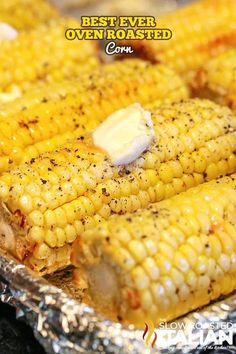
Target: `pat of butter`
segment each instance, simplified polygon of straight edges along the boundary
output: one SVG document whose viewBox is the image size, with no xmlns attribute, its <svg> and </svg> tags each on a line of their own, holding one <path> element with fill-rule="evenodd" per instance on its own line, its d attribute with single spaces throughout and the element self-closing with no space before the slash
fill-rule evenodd
<svg viewBox="0 0 236 354">
<path fill-rule="evenodd" d="M 5 103 L 13 101 L 17 98 L 19 98 L 22 94 L 20 90 L 17 86 L 15 86 L 13 87 L 11 92 L 7 92 L 1 93 L 0 91 L 0 103 Z"/>
<path fill-rule="evenodd" d="M 118 110 L 109 116 L 92 134 L 94 144 L 105 151 L 109 156 L 114 165 L 125 165 L 130 163 L 137 159 L 149 147 L 155 136 L 155 132 L 153 127 L 153 123 L 151 117 L 151 113 L 143 108 L 138 102 L 123 109 Z"/>
<path fill-rule="evenodd" d="M 18 32 L 11 26 L 6 23 L 0 22 L 0 42 L 4 40 L 13 40 L 17 38 L 18 34 Z"/>
</svg>

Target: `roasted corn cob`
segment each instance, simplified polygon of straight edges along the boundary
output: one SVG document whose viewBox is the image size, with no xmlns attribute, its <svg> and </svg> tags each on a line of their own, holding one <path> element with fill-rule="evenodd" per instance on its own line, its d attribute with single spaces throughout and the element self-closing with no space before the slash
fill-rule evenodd
<svg viewBox="0 0 236 354">
<path fill-rule="evenodd" d="M 227 177 L 198 186 L 167 200 L 152 205 L 147 209 L 123 216 L 114 216 L 96 228 L 87 231 L 78 237 L 73 249 L 72 260 L 74 265 L 80 267 L 75 272 L 75 280 L 81 285 L 83 280 L 83 286 L 88 288 L 89 293 L 98 308 L 107 312 L 108 308 L 121 322 L 130 322 L 142 327 L 150 319 L 156 325 L 161 321 L 168 321 L 206 304 L 222 295 L 230 294 L 236 287 L 236 175 Z"/>
<path fill-rule="evenodd" d="M 45 0 L 8 0 L 6 1 L 2 0 L 0 3 L 0 22 L 8 23 L 16 29 L 20 30 L 35 27 L 41 23 L 49 21 L 50 19 L 58 17 L 58 11 L 51 5 Z"/>
<path fill-rule="evenodd" d="M 223 105 L 227 105 L 234 110 L 236 110 L 236 49 L 231 49 L 216 57 L 212 59 L 208 62 L 197 72 L 195 77 L 192 83 L 192 87 L 195 94 L 202 97 L 210 98 Z"/>
<path fill-rule="evenodd" d="M 236 159 L 235 150 L 236 136 L 235 132 L 236 124 L 235 117 L 228 108 L 219 106 L 207 100 L 191 99 L 175 103 L 165 103 L 151 112 L 157 139 L 145 153 L 133 163 L 126 166 L 113 166 L 104 152 L 94 147 L 89 138 L 71 141 L 67 146 L 53 152 L 47 153 L 2 175 L 0 179 L 1 222 L 0 239 L 3 246 L 35 271 L 42 274 L 51 272 L 70 263 L 70 245 L 82 231 L 95 226 L 102 218 L 106 219 L 112 214 L 122 214 L 135 211 L 141 207 L 146 207 L 149 203 L 162 200 L 203 182 L 236 171 Z"/>
<path fill-rule="evenodd" d="M 50 151 L 63 144 L 69 139 L 77 137 L 94 128 L 111 113 L 117 109 L 138 101 L 143 104 L 159 98 L 165 98 L 178 99 L 188 97 L 188 92 L 186 87 L 178 76 L 174 74 L 172 70 L 160 65 L 152 65 L 139 59 L 113 63 L 105 66 L 92 75 L 86 75 L 80 80 L 61 85 L 51 86 L 40 93 L 40 96 L 32 90 L 27 96 L 17 100 L 11 104 L 4 105 L 4 109 L 0 113 L 0 173 L 6 170 L 14 164 L 27 161 L 46 151 Z"/>
<path fill-rule="evenodd" d="M 0 86 L 0 93 L 11 92 L 12 88 L 17 87 L 23 92 L 28 90 L 33 84 L 38 83 L 56 81 L 68 78 L 75 77 L 84 72 L 88 66 L 93 67 L 98 64 L 97 53 L 97 46 L 94 41 L 80 40 L 82 41 L 70 41 L 65 39 L 65 29 L 79 26 L 79 22 L 73 19 L 65 18 L 51 20 L 48 24 L 43 24 L 29 31 L 22 31 L 15 40 L 2 42 L 0 54 L 0 75 L 1 79 Z"/>
<path fill-rule="evenodd" d="M 201 0 L 188 5 L 162 17 L 157 17 L 157 28 L 170 28 L 174 36 L 169 40 L 146 40 L 142 41 L 136 40 L 129 42 L 135 50 L 136 54 L 153 62 L 158 62 L 165 63 L 172 66 L 177 71 L 191 77 L 191 72 L 203 65 L 206 60 L 222 52 L 229 47 L 236 46 L 236 4 L 235 0 Z"/>
</svg>

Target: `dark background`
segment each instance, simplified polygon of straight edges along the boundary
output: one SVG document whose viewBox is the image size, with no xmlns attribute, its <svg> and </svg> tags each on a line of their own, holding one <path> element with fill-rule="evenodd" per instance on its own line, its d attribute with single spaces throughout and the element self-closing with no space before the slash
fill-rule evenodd
<svg viewBox="0 0 236 354">
<path fill-rule="evenodd" d="M 42 347 L 38 343 L 35 339 L 32 330 L 26 325 L 22 322 L 16 320 L 15 309 L 7 305 L 5 305 L 0 302 L 0 354 L 46 354 Z"/>
</svg>

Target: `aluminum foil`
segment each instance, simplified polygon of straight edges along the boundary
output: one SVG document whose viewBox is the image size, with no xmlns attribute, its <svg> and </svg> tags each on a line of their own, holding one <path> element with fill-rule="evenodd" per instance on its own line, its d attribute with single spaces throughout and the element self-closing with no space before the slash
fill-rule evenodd
<svg viewBox="0 0 236 354">
<path fill-rule="evenodd" d="M 4 252 L 0 251 L 0 300 L 17 308 L 17 317 L 23 319 L 29 323 L 33 329 L 36 337 L 48 353 L 72 354 L 85 353 L 139 354 L 154 353 L 200 353 L 204 348 L 197 348 L 197 346 L 187 346 L 182 343 L 174 344 L 170 339 L 160 346 L 158 339 L 153 349 L 147 347 L 143 338 L 144 331 L 135 329 L 131 326 L 125 327 L 107 320 L 97 313 L 91 308 L 81 302 L 82 296 L 81 291 L 74 288 L 71 279 L 71 269 L 69 268 L 47 279 L 35 276 L 31 271 Z M 236 335 L 236 293 L 225 299 L 210 305 L 198 311 L 191 313 L 175 322 L 184 328 L 183 332 L 194 337 L 198 336 L 198 328 L 202 329 L 213 323 L 231 323 L 231 330 Z M 219 349 L 219 353 L 236 353 L 236 347 L 232 346 L 223 349 Z M 215 344 L 210 341 L 206 344 L 210 347 Z"/>
</svg>

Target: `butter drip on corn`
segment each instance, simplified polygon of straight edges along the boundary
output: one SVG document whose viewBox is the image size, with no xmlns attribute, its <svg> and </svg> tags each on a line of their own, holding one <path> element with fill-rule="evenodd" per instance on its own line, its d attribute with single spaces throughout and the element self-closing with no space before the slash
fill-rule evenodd
<svg viewBox="0 0 236 354">
<path fill-rule="evenodd" d="M 1 22 L 0 23 L 0 43 L 5 40 L 13 40 L 17 38 L 18 34 L 18 32 L 11 26 L 5 23 Z"/>
<path fill-rule="evenodd" d="M 6 93 L 7 92 L 3 93 L 0 93 L 0 102 L 2 103 L 6 103 L 11 102 L 20 97 L 21 97 L 22 93 L 20 89 L 16 86 L 13 86 L 10 92 Z"/>
<path fill-rule="evenodd" d="M 95 130 L 92 134 L 94 144 L 107 152 L 111 160 L 114 165 L 125 165 L 130 163 L 137 159 L 141 155 L 143 151 L 147 150 L 155 136 L 155 133 L 153 127 L 153 123 L 151 119 L 151 113 L 143 108 L 140 104 L 136 103 L 113 113 L 99 126 Z"/>
<path fill-rule="evenodd" d="M 227 177 L 198 186 L 162 202 L 151 205 L 148 209 L 121 216 L 112 216 L 109 220 L 102 223 L 96 228 L 87 231 L 79 237 L 74 247 L 72 258 L 73 264 L 79 268 L 75 274 L 75 280 L 82 279 L 87 282 L 86 286 L 96 306 L 103 312 L 110 307 L 110 311 L 116 314 L 123 323 L 131 322 L 143 328 L 144 324 L 147 320 L 152 320 L 155 325 L 164 320 L 169 321 L 208 303 L 222 295 L 230 294 L 236 287 L 236 175 Z M 107 283 L 104 274 L 113 280 Z"/>
<path fill-rule="evenodd" d="M 163 103 L 152 110 L 149 105 L 155 132 L 158 138 L 136 161 L 126 166 L 113 166 L 104 152 L 94 146 L 88 136 L 74 139 L 64 147 L 44 154 L 1 175 L 0 180 L 0 198 L 3 220 L 12 227 L 15 237 L 15 249 L 10 251 L 34 271 L 45 274 L 70 264 L 71 243 L 86 229 L 92 228 L 112 214 L 123 214 L 147 207 L 150 203 L 163 200 L 199 184 L 236 171 L 236 157 L 235 153 L 236 135 L 236 123 L 234 115 L 227 107 L 221 107 L 207 100 L 189 99 L 173 103 Z M 4 233 L 0 234 L 0 241 L 4 243 Z"/>
</svg>

